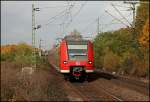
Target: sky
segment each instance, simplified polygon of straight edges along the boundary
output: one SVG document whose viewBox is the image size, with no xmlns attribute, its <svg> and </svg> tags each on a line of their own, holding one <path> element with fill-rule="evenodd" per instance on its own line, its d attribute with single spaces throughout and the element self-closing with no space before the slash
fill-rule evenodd
<svg viewBox="0 0 150 102">
<path fill-rule="evenodd" d="M 127 11 L 127 7 L 131 7 L 130 6 L 129 4 L 124 4 L 123 1 L 1 1 L 1 45 L 10 44 L 16 44 L 22 42 L 23 42 L 27 43 L 31 45 L 32 43 L 32 4 L 34 4 L 35 8 L 39 8 L 41 10 L 35 12 L 35 25 L 41 25 L 41 28 L 37 29 L 36 32 L 36 46 L 39 47 L 40 39 L 42 40 L 41 42 L 43 50 L 44 49 L 48 49 L 52 48 L 53 45 L 57 43 L 57 38 L 61 38 L 69 34 L 75 29 L 80 32 L 83 37 L 90 37 L 90 39 L 94 39 L 94 38 L 97 34 L 98 18 L 99 16 L 99 30 L 102 32 L 114 30 L 128 26 L 131 26 L 128 24 L 133 22 L 132 21 L 132 11 Z M 113 3 L 115 6 L 129 22 L 129 23 L 119 15 L 119 14 L 112 5 Z M 121 21 L 125 23 L 124 24 L 115 19 L 107 13 L 104 11 L 107 11 L 118 19 L 123 20 Z"/>
</svg>

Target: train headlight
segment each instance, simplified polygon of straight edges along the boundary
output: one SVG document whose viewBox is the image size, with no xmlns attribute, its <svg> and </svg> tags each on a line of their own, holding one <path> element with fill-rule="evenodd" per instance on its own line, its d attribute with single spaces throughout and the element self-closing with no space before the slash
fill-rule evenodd
<svg viewBox="0 0 150 102">
<path fill-rule="evenodd" d="M 62 63 L 67 64 L 67 61 L 65 61 Z"/>
<path fill-rule="evenodd" d="M 92 61 L 88 61 L 89 64 L 92 64 Z"/>
</svg>

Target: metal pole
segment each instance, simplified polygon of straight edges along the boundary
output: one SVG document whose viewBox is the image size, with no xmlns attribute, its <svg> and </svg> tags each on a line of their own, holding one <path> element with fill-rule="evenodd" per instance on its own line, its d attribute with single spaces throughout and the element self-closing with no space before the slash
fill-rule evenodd
<svg viewBox="0 0 150 102">
<path fill-rule="evenodd" d="M 128 3 L 132 4 L 132 8 L 131 6 L 133 13 L 133 22 L 132 26 L 133 32 L 133 38 L 135 41 L 136 34 L 135 21 L 135 4 L 136 6 L 137 2 L 130 2 Z"/>
<path fill-rule="evenodd" d="M 126 2 L 125 0 L 124 3 L 126 3 L 127 4 L 128 3 L 128 4 L 131 4 L 132 6 L 131 9 L 133 10 L 133 24 L 132 23 L 133 33 L 137 32 L 135 31 L 135 6 L 138 2 Z M 135 34 L 134 34 L 135 35 Z M 134 37 L 135 37 L 135 36 Z"/>
<path fill-rule="evenodd" d="M 99 34 L 99 18 L 98 16 L 98 21 L 97 30 L 97 34 Z"/>
<path fill-rule="evenodd" d="M 136 8 L 135 10 L 135 5 L 139 3 L 137 2 L 126 2 L 126 1 L 123 3 L 127 3 L 132 5 L 131 9 L 133 12 L 133 16 L 132 29 L 133 29 L 132 33 L 133 33 L 132 37 L 133 43 L 133 47 L 137 49 L 135 50 L 139 50 L 138 47 L 138 46 L 137 43 L 138 45 L 138 40 L 135 38 L 137 37 L 136 34 L 136 30 L 135 25 L 136 27 L 135 22 L 135 16 L 136 16 L 135 12 Z"/>
<path fill-rule="evenodd" d="M 36 52 L 35 43 L 35 9 L 34 11 L 35 7 L 34 9 L 34 4 L 32 4 L 32 41 L 33 53 L 32 51 L 33 57 L 33 66 L 32 67 L 36 68 L 36 53 L 35 50 Z"/>
<path fill-rule="evenodd" d="M 39 53 L 40 58 L 42 54 L 42 41 L 44 40 L 40 39 L 39 48 L 40 52 Z"/>
<path fill-rule="evenodd" d="M 133 28 L 135 28 L 135 7 L 136 3 L 132 3 L 133 7 Z"/>
<path fill-rule="evenodd" d="M 42 39 L 40 39 L 39 48 L 40 50 L 42 46 L 41 47 L 41 43 Z"/>
</svg>

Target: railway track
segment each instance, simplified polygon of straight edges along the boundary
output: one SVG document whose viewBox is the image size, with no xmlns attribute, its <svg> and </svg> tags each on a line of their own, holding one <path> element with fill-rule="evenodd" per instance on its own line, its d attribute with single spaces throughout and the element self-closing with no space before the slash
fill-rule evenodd
<svg viewBox="0 0 150 102">
<path fill-rule="evenodd" d="M 118 97 L 124 101 L 147 101 L 149 100 L 149 96 L 137 91 L 138 90 L 135 90 L 126 86 L 124 86 L 124 84 L 119 85 L 119 84 L 113 81 L 109 80 L 108 80 L 101 78 L 94 82 L 96 84 L 103 89 L 107 91 L 105 92 L 108 92 L 117 97 Z M 140 88 L 139 86 L 138 88 Z"/>
<path fill-rule="evenodd" d="M 123 101 L 121 98 L 114 95 L 98 85 L 93 83 L 72 83 L 76 89 L 77 89 L 83 94 L 87 97 L 88 101 Z M 87 101 L 86 99 L 85 101 Z"/>
<path fill-rule="evenodd" d="M 149 90 L 148 92 L 149 88 L 150 87 L 146 87 L 140 86 L 136 84 L 132 83 L 132 84 L 124 81 L 122 80 L 112 79 L 111 81 L 115 84 L 117 84 L 119 86 L 126 87 L 130 89 L 134 90 L 138 92 L 148 96 L 149 94 Z"/>
<path fill-rule="evenodd" d="M 107 79 L 114 83 L 115 84 L 117 84 L 119 86 L 128 87 L 128 88 L 136 91 L 139 92 L 148 96 L 149 94 L 149 90 L 148 92 L 149 88 L 149 83 L 146 83 L 141 81 L 135 80 L 125 77 L 117 75 L 109 74 L 111 73 L 99 72 L 98 70 L 97 75 L 100 79 L 101 78 Z"/>
<path fill-rule="evenodd" d="M 69 82 L 65 80 L 64 79 L 63 75 L 62 75 L 58 72 L 57 68 L 54 67 L 56 66 L 50 63 L 49 64 L 51 68 L 51 72 L 55 75 L 60 77 L 58 77 L 59 79 L 58 80 L 62 82 L 63 85 L 65 90 L 66 90 L 66 93 L 68 93 L 68 97 L 69 101 L 83 101 L 87 100 L 87 97 L 84 97 L 86 96 L 79 91 Z"/>
<path fill-rule="evenodd" d="M 109 95 L 113 98 L 117 100 L 118 101 L 123 101 L 123 99 L 119 98 L 121 97 L 116 96 L 113 94 L 109 92 L 104 88 L 100 86 L 99 85 L 100 89 L 103 89 L 103 92 Z"/>
<path fill-rule="evenodd" d="M 60 81 L 65 84 L 64 85 L 65 89 L 68 94 L 68 100 L 71 101 L 125 101 L 132 100 L 130 101 L 143 100 L 149 100 L 148 95 L 147 93 L 145 97 L 145 95 L 142 93 L 146 91 L 140 92 L 142 89 L 139 88 L 144 87 L 142 86 L 138 86 L 136 87 L 138 88 L 134 90 L 136 91 L 132 90 L 135 88 L 136 84 L 134 85 L 129 83 L 128 85 L 125 85 L 125 83 L 128 84 L 122 80 L 118 80 L 116 77 L 110 76 L 114 79 L 108 78 L 99 78 L 99 76 L 98 75 L 98 79 L 94 80 L 91 82 L 83 82 L 85 83 L 75 82 L 65 81 L 63 75 L 62 75 L 56 70 L 55 66 L 51 65 L 50 66 L 54 68 L 52 68 L 52 72 L 56 75 L 60 77 Z M 119 89 L 120 91 L 115 91 L 115 89 L 111 89 L 111 87 L 114 88 L 110 84 L 115 85 L 115 86 L 117 90 Z M 135 94 L 132 96 L 128 96 L 128 92 L 129 94 L 130 92 Z M 136 95 L 137 95 L 142 98 L 140 98 L 136 99 Z M 137 89 L 139 89 L 141 90 L 139 91 Z M 103 79 L 100 81 L 98 80 Z M 119 93 L 122 92 L 122 94 Z M 121 83 L 120 85 L 118 84 Z M 134 87 L 131 87 L 132 86 Z M 140 94 L 141 93 L 143 94 Z"/>
<path fill-rule="evenodd" d="M 106 72 L 99 70 L 97 70 L 98 75 L 99 74 L 104 74 L 100 76 L 111 79 L 115 79 L 121 81 L 135 85 L 140 87 L 149 88 L 149 82 L 147 83 L 141 81 L 137 79 L 130 78 L 125 76 L 117 75 L 111 74 L 113 73 Z"/>
<path fill-rule="evenodd" d="M 136 79 L 132 79 L 124 76 L 117 76 L 117 79 L 125 82 L 128 83 L 136 85 L 140 87 L 147 88 L 148 90 L 149 86 L 149 83 L 146 83 Z"/>
<path fill-rule="evenodd" d="M 91 83 L 88 83 L 84 82 L 86 83 L 72 82 L 66 81 L 64 80 L 62 75 L 59 72 L 58 74 L 58 70 L 56 70 L 55 66 L 51 64 L 50 65 L 53 69 L 51 70 L 53 74 L 54 74 L 60 77 L 60 79 L 63 83 L 65 81 L 64 87 L 65 86 L 67 93 L 69 93 L 69 96 L 68 97 L 70 101 L 109 101 L 107 100 L 112 101 L 123 101 L 123 100 L 116 96 L 110 93 L 104 89 L 103 88 Z"/>
</svg>

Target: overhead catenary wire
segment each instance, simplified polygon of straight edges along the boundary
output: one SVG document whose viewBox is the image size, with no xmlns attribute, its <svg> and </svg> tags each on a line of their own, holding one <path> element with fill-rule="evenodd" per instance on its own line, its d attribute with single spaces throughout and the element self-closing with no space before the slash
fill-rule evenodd
<svg viewBox="0 0 150 102">
<path fill-rule="evenodd" d="M 72 6 L 72 4 L 67 5 L 69 4 L 65 5 L 57 6 L 47 6 L 39 8 L 41 9 L 46 9 L 51 8 L 49 9 L 54 8 L 58 8 L 65 7 Z M 75 5 L 81 5 L 79 4 L 75 3 L 77 4 Z"/>
<path fill-rule="evenodd" d="M 91 25 L 94 24 L 95 22 L 97 22 L 97 18 L 94 19 L 94 20 L 92 20 L 93 21 L 87 24 L 87 26 L 84 27 L 83 30 L 80 31 L 85 32 L 87 30 L 87 28 L 89 28 Z M 106 26 L 106 25 L 112 25 L 112 24 L 122 24 L 122 23 L 113 23 L 114 20 L 116 20 L 116 19 L 114 19 L 109 23 L 108 24 L 103 24 L 102 22 L 99 25 L 103 26 L 103 25 Z M 105 14 L 105 12 L 102 13 L 101 14 L 100 16 L 98 16 L 99 18 L 103 18 L 104 14 Z M 102 28 L 101 31 L 102 31 Z M 118 20 L 117 21 L 118 21 Z"/>
<path fill-rule="evenodd" d="M 75 4 L 71 4 L 74 6 L 71 7 L 70 5 L 69 12 L 70 16 L 69 14 L 71 20 L 69 21 L 72 22 L 72 14 L 71 9 L 73 9 L 73 8 L 76 4 L 76 2 L 73 3 Z M 69 4 L 68 3 L 68 5 L 69 5 Z"/>
<path fill-rule="evenodd" d="M 68 10 L 71 10 L 71 8 L 73 8 L 75 3 L 70 5 L 68 4 L 66 7 L 69 7 L 69 8 L 65 8 L 66 9 L 58 13 L 59 13 L 49 19 L 50 22 L 43 24 L 43 26 L 48 26 L 48 25 L 51 25 L 52 26 L 52 25 L 59 25 L 59 26 L 62 26 L 64 30 L 64 24 L 67 24 L 66 22 L 62 22 L 62 23 L 56 23 L 56 24 L 53 24 L 54 21 L 56 21 L 58 18 L 62 18 L 64 16 L 65 18 L 66 14 L 67 14 Z M 67 19 L 64 19 L 64 20 L 67 20 Z M 69 6 L 68 5 L 69 5 Z M 70 6 L 70 7 L 69 6 Z"/>
<path fill-rule="evenodd" d="M 81 6 L 77 12 L 75 13 L 74 17 L 76 17 L 80 12 L 86 4 L 88 2 L 86 1 L 82 4 L 81 5 Z"/>
<path fill-rule="evenodd" d="M 70 3 L 70 5 L 68 2 L 68 5 L 62 6 L 61 7 L 67 7 L 67 11 L 66 8 L 65 8 L 64 12 L 60 13 L 62 12 L 60 12 L 56 15 L 50 18 L 49 21 L 49 23 L 48 21 L 45 25 L 44 23 L 45 26 L 50 25 L 50 26 L 54 25 L 58 25 L 62 26 L 63 24 L 64 28 L 62 29 L 67 29 L 66 32 L 68 29 L 68 27 L 72 27 L 68 25 L 70 25 L 74 22 L 72 21 L 75 21 L 75 17 L 77 17 L 80 13 L 84 6 L 85 6 L 86 2 L 85 1 L 85 5 L 84 2 L 82 5 L 81 3 L 79 9 L 75 9 L 78 10 L 74 13 L 68 9 L 72 6 L 74 5 Z M 60 17 L 61 19 L 64 18 L 63 20 L 65 20 L 61 23 L 60 21 L 60 25 L 58 22 L 53 22 L 58 20 L 56 19 L 59 19 Z M 85 27 L 84 30 L 88 30 L 86 29 L 92 24 L 96 22 L 93 22 L 93 19 L 91 24 L 88 24 L 88 26 L 83 26 Z M 124 23 L 117 19 L 117 21 L 121 22 L 122 23 L 118 23 L 118 24 L 122 24 L 128 26 L 128 25 Z M 50 7 L 49 8 L 53 7 L 51 8 L 56 7 L 58 6 L 56 6 L 52 6 Z M 108 25 L 106 24 L 100 24 L 103 25 Z M 117 24 L 117 23 L 111 23 L 113 24 Z M 68 15 L 65 13 L 68 12 Z"/>
<path fill-rule="evenodd" d="M 87 30 L 88 27 L 97 21 L 97 19 L 96 17 L 93 21 L 92 19 L 92 22 L 88 23 L 87 26 L 84 27 L 82 31 L 81 29 L 82 32 L 86 32 L 84 31 Z M 101 18 L 103 17 L 105 12 L 101 12 L 103 13 L 98 17 Z"/>
<path fill-rule="evenodd" d="M 57 8 L 64 7 L 72 6 L 70 5 L 66 5 L 62 6 L 51 6 L 43 7 L 40 9 L 44 9 L 51 8 L 49 9 L 53 8 Z"/>
<path fill-rule="evenodd" d="M 124 6 L 115 4 L 113 4 L 113 5 L 124 8 L 132 8 L 130 7 Z"/>
<path fill-rule="evenodd" d="M 58 17 L 63 14 L 66 10 L 64 10 L 60 12 L 54 16 L 49 19 L 48 21 L 52 21 L 45 24 L 46 25 L 47 25 L 53 22 L 53 21 L 50 20 L 56 20 L 56 17 Z"/>
<path fill-rule="evenodd" d="M 75 4 L 75 3 L 71 5 L 73 6 L 68 7 L 66 11 L 66 16 L 71 19 L 68 21 L 72 21 L 72 15 L 71 11 L 75 5 Z M 65 19 L 63 22 L 67 21 L 69 19 Z M 67 2 L 68 4 L 69 6 L 69 2 Z"/>
<path fill-rule="evenodd" d="M 105 28 L 108 26 L 110 26 L 116 24 L 123 24 L 121 23 L 117 23 L 111 22 L 107 24 L 101 24 L 106 27 Z"/>
<path fill-rule="evenodd" d="M 91 22 L 85 27 L 84 28 L 82 31 L 82 32 L 86 32 L 84 31 L 87 30 L 88 27 L 97 21 L 97 17 L 96 19 L 92 20 L 92 22 Z"/>
<path fill-rule="evenodd" d="M 68 24 L 66 22 L 68 21 L 69 15 L 71 17 L 71 21 L 72 21 L 72 17 L 71 12 L 72 9 L 75 5 L 75 3 L 73 4 L 69 7 L 66 9 L 63 21 L 62 22 L 61 24 L 60 22 L 60 27 L 61 25 L 63 30 L 62 31 L 63 35 L 64 34 L 65 28 L 65 24 Z M 69 2 L 67 2 L 68 4 L 69 6 Z"/>
<path fill-rule="evenodd" d="M 81 5 L 79 9 L 73 16 L 75 18 L 81 11 L 86 4 L 88 2 L 86 1 L 82 4 Z M 72 21 L 67 24 L 66 28 L 68 28 L 68 27 L 74 20 L 73 18 Z"/>
<path fill-rule="evenodd" d="M 122 21 L 110 13 L 106 10 L 104 11 L 115 19 L 123 24 L 123 25 L 128 26 L 127 24 L 126 24 Z"/>
<path fill-rule="evenodd" d="M 111 4 L 114 8 L 121 16 L 125 21 L 126 19 L 126 22 L 128 22 L 132 28 L 132 25 L 123 15 L 112 3 Z"/>
<path fill-rule="evenodd" d="M 66 9 L 62 11 L 57 14 L 49 19 L 48 21 L 51 21 L 42 25 L 48 25 L 54 21 L 59 17 L 59 18 L 65 15 L 65 13 L 67 9 Z M 72 8 L 73 4 L 64 6 L 61 7 L 66 7 L 71 6 Z M 46 7 L 45 6 L 45 8 L 46 8 Z"/>
</svg>

